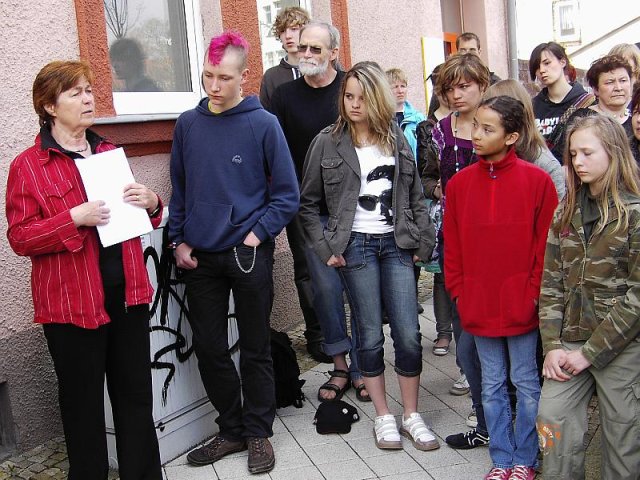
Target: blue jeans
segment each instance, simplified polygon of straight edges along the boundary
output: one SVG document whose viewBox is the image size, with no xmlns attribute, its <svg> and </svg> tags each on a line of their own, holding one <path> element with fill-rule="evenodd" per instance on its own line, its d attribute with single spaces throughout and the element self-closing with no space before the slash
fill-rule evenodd
<svg viewBox="0 0 640 480">
<path fill-rule="evenodd" d="M 540 387 L 536 363 L 536 352 L 538 329 L 528 333 L 510 337 L 474 337 L 482 369 L 482 402 L 491 440 L 489 448 L 491 457 L 495 466 L 501 468 L 510 468 L 516 465 L 535 466 L 538 452 L 538 441 L 535 424 L 540 396 Z M 512 415 L 510 402 L 507 390 L 507 379 L 509 375 L 517 391 L 517 401 L 515 431 L 512 425 Z M 508 360 L 510 364 L 510 372 L 507 371 Z"/>
<path fill-rule="evenodd" d="M 352 314 L 358 334 L 359 346 L 357 350 L 360 369 L 363 376 L 373 377 L 382 374 L 384 370 L 384 337 L 382 329 L 383 303 L 387 314 L 395 350 L 395 371 L 400 375 L 408 377 L 420 375 L 422 367 L 422 351 L 417 309 L 417 295 L 413 270 L 412 252 L 396 246 L 393 232 L 386 234 L 366 234 L 353 232 L 348 245 L 343 255 L 347 265 L 339 269 L 352 310 Z"/>
<path fill-rule="evenodd" d="M 306 247 L 307 268 L 311 281 L 313 304 L 324 338 L 322 345 L 324 351 L 327 355 L 332 356 L 349 352 L 351 362 L 349 368 L 351 380 L 357 380 L 361 378 L 356 352 L 358 341 L 357 329 L 355 327 L 353 315 L 351 317 L 351 338 L 349 338 L 346 327 L 346 317 L 343 294 L 344 288 L 339 274 L 336 268 L 327 266 L 320 258 L 311 247 Z"/>
<path fill-rule="evenodd" d="M 462 330 L 459 338 L 457 342 L 456 351 L 457 358 L 466 376 L 470 389 L 473 407 L 475 410 L 478 424 L 476 428 L 479 433 L 486 434 L 488 433 L 482 401 L 482 370 L 475 343 L 474 336 L 467 332 Z"/>
</svg>

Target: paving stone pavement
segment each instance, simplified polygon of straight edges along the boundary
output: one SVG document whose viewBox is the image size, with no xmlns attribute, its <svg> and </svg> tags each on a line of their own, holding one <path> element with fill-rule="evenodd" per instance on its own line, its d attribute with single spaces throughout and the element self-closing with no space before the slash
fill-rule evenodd
<svg viewBox="0 0 640 480">
<path fill-rule="evenodd" d="M 469 396 L 455 397 L 447 392 L 458 375 L 453 352 L 445 357 L 436 357 L 431 352 L 432 341 L 436 338 L 431 292 L 431 275 L 423 273 L 419 288 L 419 299 L 426 311 L 420 316 L 423 350 L 423 373 L 421 379 L 418 409 L 440 440 L 441 448 L 430 452 L 419 452 L 405 439 L 403 451 L 383 451 L 376 448 L 373 439 L 372 426 L 375 413 L 372 404 L 357 402 L 352 388 L 343 398 L 358 408 L 361 420 L 354 424 L 350 433 L 343 435 L 318 435 L 312 423 L 318 404 L 316 397 L 318 387 L 328 379 L 327 371 L 331 366 L 313 361 L 306 353 L 302 325 L 288 332 L 292 339 L 306 384 L 302 387 L 307 399 L 302 409 L 291 407 L 278 410 L 272 440 L 276 454 L 276 466 L 271 473 L 259 475 L 249 475 L 246 466 L 246 451 L 231 455 L 211 466 L 193 467 L 187 464 L 185 454 L 163 466 L 164 480 L 238 480 L 242 479 L 307 480 L 323 479 L 338 480 L 383 479 L 387 480 L 440 479 L 481 479 L 491 466 L 487 447 L 458 452 L 445 445 L 444 438 L 449 434 L 467 430 L 465 419 L 471 405 Z M 63 438 L 58 438 L 27 452 L 12 457 L 0 463 L 0 480 L 66 480 L 67 457 Z M 590 407 L 587 459 L 587 480 L 600 479 L 599 456 L 600 442 L 597 403 L 595 398 Z M 399 419 L 402 412 L 398 386 L 392 366 L 393 353 L 388 327 L 385 327 L 386 342 L 385 353 L 388 402 L 393 414 Z M 117 471 L 109 473 L 109 480 L 118 480 Z"/>
</svg>

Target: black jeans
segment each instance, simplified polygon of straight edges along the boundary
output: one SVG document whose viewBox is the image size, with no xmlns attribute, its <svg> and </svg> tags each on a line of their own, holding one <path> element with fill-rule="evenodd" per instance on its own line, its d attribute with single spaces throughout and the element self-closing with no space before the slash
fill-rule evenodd
<svg viewBox="0 0 640 480">
<path fill-rule="evenodd" d="M 226 251 L 214 253 L 194 251 L 193 255 L 198 261 L 197 268 L 185 271 L 184 277 L 189 308 L 189 319 L 193 332 L 193 343 L 204 387 L 211 402 L 220 415 L 217 419 L 221 435 L 228 440 L 236 441 L 246 437 L 271 437 L 276 406 L 273 368 L 270 347 L 269 321 L 273 300 L 273 264 L 274 242 L 269 240 L 255 249 L 242 245 Z M 232 291 L 239 334 L 240 362 L 240 378 L 230 355 L 228 341 L 228 326 L 229 298 Z"/>
<path fill-rule="evenodd" d="M 313 305 L 314 294 L 306 257 L 306 241 L 302 225 L 298 215 L 296 215 L 286 228 L 288 242 L 294 261 L 294 282 L 296 286 L 300 306 L 302 311 L 305 324 L 305 330 L 304 334 L 306 339 L 309 343 L 318 343 L 324 341 L 318 317 Z"/>
<path fill-rule="evenodd" d="M 108 473 L 108 459 L 105 427 L 104 392 L 105 373 L 113 412 L 120 479 L 125 480 L 162 480 L 158 443 L 153 420 L 153 405 L 150 365 L 149 310 L 147 304 L 125 308 L 124 291 L 118 287 L 105 290 L 105 306 L 112 322 L 97 329 L 85 329 L 68 324 L 45 324 L 43 328 L 58 379 L 59 401 L 69 461 L 69 480 L 106 480 Z"/>
</svg>

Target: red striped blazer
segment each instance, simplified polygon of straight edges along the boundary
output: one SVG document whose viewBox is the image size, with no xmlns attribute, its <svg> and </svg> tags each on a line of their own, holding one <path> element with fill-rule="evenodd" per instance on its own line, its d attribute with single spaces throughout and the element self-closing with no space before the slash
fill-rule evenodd
<svg viewBox="0 0 640 480">
<path fill-rule="evenodd" d="M 10 165 L 6 194 L 6 211 L 8 222 L 8 239 L 11 247 L 18 255 L 29 256 L 32 262 L 31 285 L 34 308 L 34 322 L 39 323 L 61 323 L 72 324 L 84 328 L 94 329 L 110 321 L 104 307 L 104 294 L 99 264 L 99 243 L 96 227 L 76 227 L 71 218 L 70 209 L 88 200 L 80 175 L 73 160 L 53 147 L 42 151 L 39 134 L 34 145 L 17 156 Z M 122 242 L 123 267 L 125 278 L 125 297 L 127 305 L 137 305 L 151 302 L 153 292 L 144 263 L 140 239 L 136 238 Z M 96 148 L 96 154 L 117 148 L 103 139 Z M 162 216 L 150 219 L 154 228 L 158 226 Z"/>
</svg>

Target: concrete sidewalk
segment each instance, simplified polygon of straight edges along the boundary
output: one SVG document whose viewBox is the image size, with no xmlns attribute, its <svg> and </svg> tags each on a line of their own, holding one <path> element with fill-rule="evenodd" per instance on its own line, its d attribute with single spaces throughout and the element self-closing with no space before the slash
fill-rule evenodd
<svg viewBox="0 0 640 480">
<path fill-rule="evenodd" d="M 452 396 L 447 392 L 458 375 L 453 351 L 445 357 L 436 357 L 431 352 L 432 343 L 436 336 L 431 298 L 424 300 L 425 313 L 420 316 L 423 350 L 423 369 L 419 397 L 419 411 L 441 441 L 441 449 L 429 452 L 422 452 L 415 449 L 409 441 L 403 439 L 404 449 L 400 451 L 383 451 L 375 447 L 372 430 L 375 414 L 372 404 L 357 402 L 353 388 L 343 398 L 358 408 L 361 420 L 354 424 L 350 433 L 343 435 L 318 435 L 312 422 L 318 403 L 316 396 L 318 387 L 328 379 L 327 371 L 331 365 L 313 363 L 302 352 L 304 342 L 300 328 L 290 333 L 299 356 L 305 382 L 303 389 L 308 399 L 300 410 L 292 407 L 278 410 L 272 441 L 276 454 L 276 465 L 272 473 L 250 476 L 247 470 L 247 452 L 233 454 L 210 466 L 194 467 L 187 464 L 185 454 L 163 466 L 166 480 L 237 480 L 241 479 L 308 480 L 322 479 L 337 480 L 381 479 L 396 480 L 427 479 L 482 479 L 491 466 L 487 447 L 464 451 L 457 451 L 448 447 L 443 441 L 447 435 L 468 430 L 465 420 L 471 406 L 470 398 Z M 63 470 L 67 467 L 63 441 L 55 441 L 0 464 L 0 480 L 17 479 L 46 480 L 67 478 Z M 386 329 L 387 392 L 392 413 L 399 418 L 402 411 L 398 386 L 392 366 L 393 354 L 388 328 Z M 587 479 L 599 479 L 599 441 L 593 441 L 589 446 Z M 590 413 L 591 420 L 589 438 L 598 439 L 597 409 L 595 404 Z"/>
</svg>

